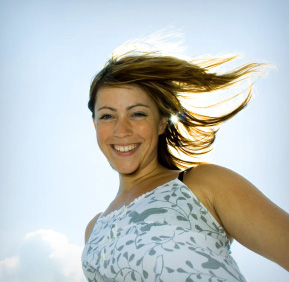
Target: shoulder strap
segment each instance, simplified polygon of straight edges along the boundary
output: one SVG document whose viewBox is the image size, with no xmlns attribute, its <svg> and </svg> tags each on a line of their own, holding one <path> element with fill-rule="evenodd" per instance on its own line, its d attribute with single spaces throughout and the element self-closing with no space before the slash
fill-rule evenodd
<svg viewBox="0 0 289 282">
<path fill-rule="evenodd" d="M 180 172 L 178 178 L 179 180 L 183 182 L 184 173 L 187 171 L 189 171 L 194 167 L 191 167 L 187 169 Z"/>
<path fill-rule="evenodd" d="M 178 179 L 181 181 L 183 181 L 184 172 L 186 171 L 181 171 L 179 174 Z"/>
</svg>

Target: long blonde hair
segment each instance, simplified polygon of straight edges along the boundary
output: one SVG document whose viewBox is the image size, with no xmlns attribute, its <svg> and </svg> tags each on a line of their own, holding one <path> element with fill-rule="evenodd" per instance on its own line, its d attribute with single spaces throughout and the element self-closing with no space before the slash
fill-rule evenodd
<svg viewBox="0 0 289 282">
<path fill-rule="evenodd" d="M 247 106 L 252 96 L 251 82 L 241 102 L 230 110 L 218 115 L 209 115 L 197 113 L 186 106 L 181 102 L 182 98 L 186 98 L 187 104 L 193 106 L 194 100 L 190 98 L 195 94 L 210 93 L 220 90 L 231 90 L 238 82 L 246 80 L 253 75 L 262 71 L 265 64 L 259 63 L 249 63 L 224 73 L 215 73 L 211 70 L 233 60 L 237 56 L 194 60 L 189 61 L 172 56 L 166 56 L 153 52 L 138 52 L 134 50 L 118 56 L 112 56 L 103 68 L 94 78 L 91 84 L 89 101 L 88 106 L 94 118 L 94 108 L 97 96 L 97 91 L 104 86 L 119 86 L 129 84 L 134 84 L 144 89 L 157 104 L 160 114 L 168 117 L 169 121 L 164 133 L 159 137 L 158 150 L 158 160 L 160 164 L 169 169 L 183 169 L 201 162 L 192 159 L 188 160 L 181 157 L 178 153 L 194 157 L 204 154 L 210 151 L 220 125 L 231 118 Z M 239 95 L 230 96 L 219 103 L 228 104 Z M 202 109 L 213 107 L 214 102 L 208 107 Z M 177 121 L 171 120 L 173 116 Z"/>
</svg>

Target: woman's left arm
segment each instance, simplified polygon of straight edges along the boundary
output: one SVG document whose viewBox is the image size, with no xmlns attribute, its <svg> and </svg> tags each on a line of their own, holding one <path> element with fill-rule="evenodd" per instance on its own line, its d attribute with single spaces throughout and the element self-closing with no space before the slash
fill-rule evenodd
<svg viewBox="0 0 289 282">
<path fill-rule="evenodd" d="M 255 186 L 238 174 L 228 169 L 219 166 L 209 165 L 205 169 L 207 172 L 206 182 L 210 184 L 211 198 L 213 201 L 213 206 L 225 229 L 230 235 L 243 245 L 255 252 L 275 262 L 284 268 L 289 271 L 289 215 L 263 195 Z"/>
</svg>

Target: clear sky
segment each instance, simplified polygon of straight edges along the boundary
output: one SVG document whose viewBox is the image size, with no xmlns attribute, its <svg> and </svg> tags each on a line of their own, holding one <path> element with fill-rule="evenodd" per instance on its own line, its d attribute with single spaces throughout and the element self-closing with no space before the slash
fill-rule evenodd
<svg viewBox="0 0 289 282">
<path fill-rule="evenodd" d="M 276 67 L 256 83 L 254 101 L 243 112 L 223 126 L 218 134 L 215 151 L 210 155 L 210 161 L 231 168 L 248 179 L 273 201 L 288 212 L 288 160 L 289 118 L 288 111 L 289 97 L 288 93 L 289 35 L 289 2 L 277 0 L 238 1 L 152 0 L 141 1 L 133 0 L 88 0 L 84 1 L 2 0 L 0 4 L 0 116 L 1 144 L 0 215 L 0 282 L 83 282 L 80 260 L 84 239 L 84 230 L 89 220 L 97 213 L 103 210 L 114 197 L 118 187 L 118 178 L 99 151 L 95 139 L 95 134 L 87 104 L 91 79 L 105 62 L 112 51 L 126 40 L 163 29 L 179 29 L 184 33 L 187 52 L 192 57 L 206 54 L 217 55 L 229 53 L 242 54 L 239 64 L 251 61 L 259 61 L 271 63 Z M 246 277 L 253 282 L 289 281 L 289 274 L 276 264 L 265 259 L 234 242 L 232 248 L 232 254 Z"/>
</svg>

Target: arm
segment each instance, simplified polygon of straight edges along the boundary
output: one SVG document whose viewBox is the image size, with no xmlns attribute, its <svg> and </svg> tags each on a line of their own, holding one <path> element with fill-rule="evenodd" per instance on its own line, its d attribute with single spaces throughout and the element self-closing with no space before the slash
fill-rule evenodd
<svg viewBox="0 0 289 282">
<path fill-rule="evenodd" d="M 289 215 L 263 195 L 257 188 L 244 178 L 230 170 L 214 165 L 200 165 L 188 173 L 187 179 L 188 183 L 192 187 L 200 187 L 202 191 L 206 196 L 207 202 L 210 202 L 209 206 L 212 206 L 215 214 L 229 235 L 248 248 L 257 253 L 277 263 L 284 268 L 289 271 Z"/>
<path fill-rule="evenodd" d="M 97 220 L 101 214 L 102 213 L 100 213 L 96 215 L 88 224 L 85 231 L 85 242 L 86 244 L 88 240 L 95 224 Z"/>
</svg>

